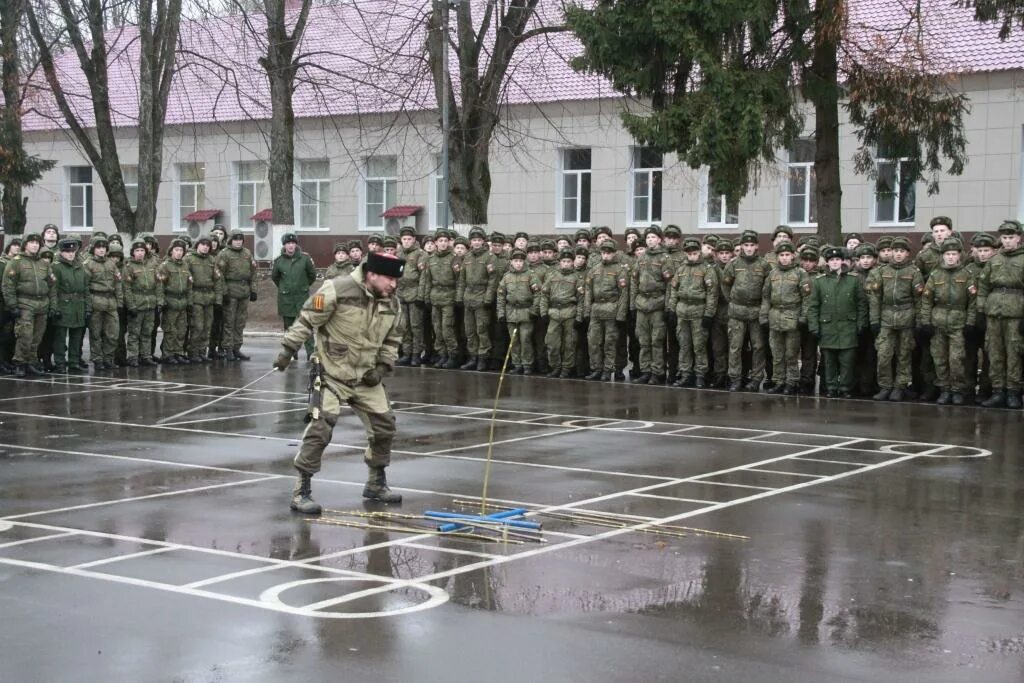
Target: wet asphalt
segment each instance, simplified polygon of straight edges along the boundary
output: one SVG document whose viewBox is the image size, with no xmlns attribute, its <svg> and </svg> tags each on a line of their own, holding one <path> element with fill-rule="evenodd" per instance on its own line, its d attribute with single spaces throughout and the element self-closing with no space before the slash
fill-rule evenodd
<svg viewBox="0 0 1024 683">
<path fill-rule="evenodd" d="M 277 350 L 272 339 L 251 342 L 252 362 L 120 371 L 107 374 L 0 380 L 0 681 L 283 681 L 967 681 L 1024 681 L 1024 461 L 1020 412 L 743 394 L 524 377 L 506 377 L 494 427 L 488 498 L 497 504 L 560 509 L 542 520 L 545 543 L 512 544 L 311 522 L 289 511 L 291 460 L 303 428 L 306 381 L 303 361 L 215 404 L 161 425 L 155 423 L 229 393 L 264 374 Z M 342 415 L 313 492 L 331 520 L 365 523 L 355 512 L 453 510 L 455 499 L 480 500 L 497 374 L 401 368 L 386 382 L 399 421 L 389 482 L 406 496 L 401 507 L 362 501 L 364 429 L 350 412 Z M 665 536 L 634 529 L 656 520 L 691 530 Z M 603 512 L 633 529 L 592 524 L 586 512 Z M 420 526 L 424 521 L 392 518 L 392 526 Z"/>
</svg>

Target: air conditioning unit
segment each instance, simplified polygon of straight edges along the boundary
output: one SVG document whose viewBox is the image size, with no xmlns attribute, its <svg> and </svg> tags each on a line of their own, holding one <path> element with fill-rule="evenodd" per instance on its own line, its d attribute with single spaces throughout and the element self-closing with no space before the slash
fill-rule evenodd
<svg viewBox="0 0 1024 683">
<path fill-rule="evenodd" d="M 263 220 L 255 221 L 254 228 L 254 243 L 253 256 L 258 261 L 272 261 L 275 257 L 275 251 L 280 238 L 275 235 L 274 225 L 271 221 Z"/>
<path fill-rule="evenodd" d="M 387 235 L 398 236 L 401 229 L 407 227 L 412 227 L 415 231 L 417 223 L 416 216 L 411 216 L 386 218 L 384 230 Z"/>
<path fill-rule="evenodd" d="M 202 232 L 202 227 L 201 222 L 194 220 L 188 222 L 187 232 L 190 238 L 194 240 L 201 236 Z"/>
</svg>

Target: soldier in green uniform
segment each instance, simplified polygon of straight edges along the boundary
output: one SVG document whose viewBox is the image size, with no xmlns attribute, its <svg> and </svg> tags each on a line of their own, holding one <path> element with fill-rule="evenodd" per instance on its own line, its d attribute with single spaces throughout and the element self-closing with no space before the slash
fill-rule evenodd
<svg viewBox="0 0 1024 683">
<path fill-rule="evenodd" d="M 772 250 L 764 255 L 764 260 L 774 267 L 777 263 L 777 253 L 775 249 L 779 244 L 786 243 L 792 244 L 794 240 L 794 234 L 792 229 L 787 225 L 783 224 L 776 226 L 772 234 Z"/>
<path fill-rule="evenodd" d="M 800 370 L 799 393 L 812 396 L 815 392 L 815 384 L 819 369 L 817 339 L 810 331 L 809 327 L 800 330 Z M 820 256 L 817 248 L 808 244 L 800 248 L 800 267 L 805 271 L 812 282 L 820 274 L 819 265 Z"/>
<path fill-rule="evenodd" d="M 828 271 L 814 279 L 807 313 L 810 332 L 816 337 L 822 352 L 825 370 L 826 397 L 851 397 L 855 351 L 859 330 L 868 324 L 868 305 L 861 287 L 854 277 L 844 271 L 843 264 L 844 250 L 839 247 L 826 247 L 824 253 Z"/>
<path fill-rule="evenodd" d="M 990 362 L 985 344 L 985 332 L 976 325 L 965 338 L 965 372 L 968 388 L 967 401 L 982 402 L 989 399 L 992 393 Z M 982 232 L 974 235 L 972 239 L 972 256 L 965 266 L 979 285 L 983 269 L 994 254 L 999 242 L 992 234 Z"/>
<path fill-rule="evenodd" d="M 0 317 L 0 374 L 12 374 L 16 368 L 11 364 L 15 342 L 14 327 L 16 318 L 9 314 L 9 310 L 4 303 L 2 295 L 2 289 L 0 289 L 0 309 L 2 313 Z M 0 260 L 0 280 L 2 280 L 2 273 L 11 259 L 20 253 L 21 243 L 21 238 L 13 238 L 6 246 Z"/>
<path fill-rule="evenodd" d="M 454 233 L 445 229 L 439 229 L 435 237 L 436 251 L 426 261 L 420 283 L 420 298 L 431 306 L 431 319 L 435 341 L 438 347 L 443 347 L 443 355 L 435 366 L 446 369 L 455 369 L 459 368 L 458 351 L 458 340 L 455 330 L 455 302 L 458 274 L 454 267 L 451 240 Z"/>
<path fill-rule="evenodd" d="M 282 236 L 282 252 L 275 259 L 272 267 L 271 278 L 278 290 L 277 301 L 278 314 L 282 319 L 285 330 L 289 329 L 298 317 L 303 304 L 309 296 L 309 289 L 316 280 L 316 269 L 312 259 L 299 248 L 297 237 L 294 233 L 288 233 Z M 307 360 L 313 355 L 313 339 L 307 339 L 305 345 Z M 350 260 L 353 252 L 350 248 Z"/>
<path fill-rule="evenodd" d="M 157 267 L 157 275 L 163 294 L 162 318 L 163 338 L 161 349 L 162 363 L 170 365 L 186 364 L 189 362 L 185 354 L 185 343 L 188 332 L 188 302 L 191 294 L 192 280 L 190 269 L 184 260 L 187 246 L 183 240 L 175 239 L 171 243 L 167 259 Z"/>
<path fill-rule="evenodd" d="M 759 323 L 763 287 L 771 268 L 758 254 L 758 237 L 756 232 L 748 230 L 742 233 L 740 240 L 741 255 L 729 263 L 724 270 L 721 283 L 729 304 L 728 321 L 730 391 L 759 391 L 764 375 L 766 359 L 765 348 L 766 343 L 765 332 Z M 748 382 L 743 386 L 743 349 L 747 342 L 751 348 L 751 364 Z"/>
<path fill-rule="evenodd" d="M 384 235 L 379 233 L 374 233 L 367 238 L 367 254 L 372 253 L 377 253 L 383 249 Z"/>
<path fill-rule="evenodd" d="M 694 238 L 687 238 L 682 246 L 687 259 L 674 273 L 669 285 L 667 309 L 674 313 L 676 328 L 673 332 L 678 340 L 679 356 L 678 365 L 679 371 L 672 386 L 705 388 L 709 368 L 708 351 L 708 335 L 713 326 L 719 303 L 720 289 L 717 267 L 703 259 L 701 242 Z"/>
<path fill-rule="evenodd" d="M 508 326 L 496 320 L 496 316 L 492 316 L 492 328 L 491 339 L 492 343 L 491 358 L 489 364 L 490 369 L 500 369 L 508 349 L 509 339 Z M 509 268 L 510 260 L 505 249 L 508 241 L 501 232 L 493 232 L 490 238 L 490 247 L 491 253 L 494 258 L 494 273 L 496 281 L 500 283 L 501 279 Z M 497 294 L 495 289 L 495 307 Z"/>
<path fill-rule="evenodd" d="M 241 351 L 248 314 L 248 304 L 257 300 L 256 280 L 256 264 L 250 251 L 244 247 L 244 234 L 240 231 L 234 231 L 230 236 L 226 247 L 219 255 L 217 261 L 224 280 L 223 319 L 223 333 L 222 346 L 225 351 L 227 360 L 247 361 L 251 358 Z"/>
<path fill-rule="evenodd" d="M 51 324 L 54 329 L 53 349 L 54 371 L 58 373 L 66 373 L 70 368 L 73 372 L 80 369 L 82 341 L 90 313 L 89 306 L 89 274 L 77 256 L 77 243 L 70 239 L 62 239 L 58 244 L 59 257 L 52 267 L 55 283 L 55 301 Z"/>
<path fill-rule="evenodd" d="M 120 306 L 117 313 L 118 321 L 118 329 L 116 337 L 116 349 L 113 355 L 113 364 L 123 368 L 126 364 L 126 344 L 127 316 L 123 298 L 120 301 Z M 113 243 L 108 245 L 107 254 L 107 258 L 113 263 L 117 270 L 119 277 L 125 261 L 123 246 L 119 243 Z"/>
<path fill-rule="evenodd" d="M 642 384 L 659 385 L 665 382 L 665 321 L 668 282 L 674 272 L 665 252 L 661 247 L 661 230 L 654 225 L 644 230 L 643 239 L 647 249 L 631 271 L 630 308 L 635 314 L 635 331 L 639 344 L 639 375 L 632 381 Z"/>
<path fill-rule="evenodd" d="M 347 243 L 343 242 L 339 242 L 334 245 L 333 256 L 334 260 L 326 270 L 324 276 L 325 280 L 334 278 L 352 271 L 352 268 L 349 262 Z"/>
<path fill-rule="evenodd" d="M 931 241 L 925 244 L 914 260 L 914 264 L 920 272 L 924 281 L 942 264 L 942 243 L 953 236 L 953 221 L 947 216 L 936 216 L 929 221 Z M 930 340 L 918 335 L 913 354 L 913 383 L 925 401 L 934 401 L 939 393 L 936 383 L 935 364 L 930 352 Z"/>
<path fill-rule="evenodd" d="M 39 256 L 43 238 L 37 233 L 30 233 L 23 238 L 22 252 L 9 261 L 3 272 L 2 285 L 3 300 L 9 317 L 16 318 L 15 329 L 15 348 L 13 358 L 15 376 L 24 377 L 28 374 L 41 374 L 43 370 L 37 363 L 37 354 L 50 311 L 54 309 L 55 300 L 54 279 L 49 262 Z"/>
<path fill-rule="evenodd" d="M 961 262 L 961 244 L 955 239 L 946 239 L 942 245 L 943 264 L 933 270 L 925 285 L 921 298 L 920 320 L 925 336 L 930 338 L 932 358 L 935 362 L 936 375 L 940 393 L 937 402 L 941 405 L 951 404 L 963 406 L 968 388 L 965 358 L 966 353 L 965 340 L 972 335 L 975 323 L 977 286 L 973 275 Z"/>
<path fill-rule="evenodd" d="M 709 364 L 712 369 L 712 387 L 718 389 L 725 389 L 729 386 L 728 364 L 729 360 L 728 327 L 728 301 L 721 285 L 721 281 L 726 267 L 735 257 L 734 250 L 735 246 L 731 239 L 719 239 L 715 249 L 715 267 L 718 284 L 718 300 L 713 322 L 708 336 L 709 354 Z"/>
<path fill-rule="evenodd" d="M 549 320 L 546 338 L 546 348 L 550 370 L 547 376 L 552 377 L 568 378 L 574 374 L 578 341 L 576 325 L 582 320 L 584 275 L 574 268 L 575 254 L 571 249 L 565 249 L 560 254 L 558 270 L 549 273 L 541 289 L 539 305 L 540 316 Z"/>
<path fill-rule="evenodd" d="M 869 328 L 862 331 L 858 344 L 855 361 L 855 365 L 858 369 L 854 381 L 854 388 L 853 393 L 858 397 L 870 397 L 879 391 L 876 379 L 877 358 L 874 337 Z M 877 257 L 876 246 L 864 241 L 857 246 L 854 252 L 855 266 L 850 272 L 857 278 L 866 297 L 871 296 L 868 287 L 871 274 L 876 267 Z M 852 232 L 850 237 L 859 235 Z"/>
<path fill-rule="evenodd" d="M 301 346 L 315 337 L 317 359 L 322 367 L 320 405 L 312 411 L 300 448 L 293 462 L 299 474 L 290 504 L 291 509 L 306 514 L 319 514 L 322 508 L 311 497 L 311 479 L 320 469 L 324 450 L 330 443 L 342 406 L 349 405 L 366 428 L 368 444 L 364 454 L 369 476 L 362 492 L 363 498 L 388 503 L 400 503 L 403 497 L 389 488 L 386 478 L 395 431 L 395 417 L 382 381 L 397 360 L 403 325 L 400 305 L 394 294 L 405 267 L 403 260 L 391 255 L 370 253 L 365 262 L 349 276 L 326 280 L 321 288 L 303 304 L 298 320 L 285 333 L 282 350 L 273 366 L 284 371 Z"/>
<path fill-rule="evenodd" d="M 359 240 L 350 240 L 348 243 L 348 252 L 349 258 L 348 269 L 341 269 L 341 274 L 348 274 L 362 263 L 364 256 L 362 244 Z"/>
<path fill-rule="evenodd" d="M 495 266 L 496 258 L 490 252 L 486 244 L 486 234 L 480 227 L 473 227 L 469 232 L 469 243 L 470 249 L 463 258 L 457 286 L 456 301 L 463 304 L 464 329 L 467 345 L 468 359 L 461 369 L 483 371 L 487 369 L 491 348 L 490 330 L 492 309 L 497 294 L 498 276 Z"/>
<path fill-rule="evenodd" d="M 157 365 L 151 355 L 149 341 L 154 321 L 155 311 L 162 301 L 161 283 L 157 275 L 157 265 L 148 257 L 145 241 L 137 239 L 131 244 L 131 260 L 122 268 L 122 281 L 125 303 L 128 319 L 127 344 L 127 366 L 132 367 Z"/>
<path fill-rule="evenodd" d="M 510 358 L 513 374 L 531 375 L 533 371 L 534 351 L 531 339 L 533 323 L 537 313 L 537 300 L 541 285 L 535 273 L 526 268 L 526 253 L 520 250 L 514 250 L 511 256 L 509 269 L 504 275 L 498 285 L 496 298 L 497 318 L 508 326 L 511 347 Z"/>
<path fill-rule="evenodd" d="M 421 358 L 424 348 L 424 328 L 425 322 L 424 305 L 419 292 L 420 280 L 427 256 L 426 252 L 419 246 L 415 229 L 406 225 L 400 231 L 400 256 L 405 262 L 404 276 L 398 282 L 397 295 L 405 322 L 402 344 L 402 355 L 395 364 L 417 367 L 421 365 Z"/>
<path fill-rule="evenodd" d="M 985 330 L 985 341 L 990 360 L 992 395 L 982 406 L 1021 409 L 1022 367 L 1022 345 L 1024 341 L 1024 248 L 1021 244 L 1022 224 L 1015 220 L 1005 220 L 998 229 L 1002 250 L 991 258 L 982 270 L 978 288 L 978 326 Z"/>
<path fill-rule="evenodd" d="M 107 239 L 94 236 L 90 243 L 91 258 L 83 264 L 89 275 L 89 306 L 90 314 L 88 323 L 91 360 L 97 373 L 113 367 L 118 344 L 119 324 L 119 313 L 124 307 L 120 267 L 111 259 L 107 257 Z"/>
<path fill-rule="evenodd" d="M 189 354 L 191 363 L 201 363 L 215 358 L 215 354 L 209 352 L 211 326 L 215 309 L 221 306 L 224 294 L 224 278 L 211 254 L 212 240 L 208 235 L 195 240 L 195 250 L 185 258 L 192 278 L 192 289 L 189 304 L 190 319 Z"/>
<path fill-rule="evenodd" d="M 879 391 L 873 398 L 877 400 L 903 401 L 907 385 L 911 382 L 911 358 L 914 342 L 916 315 L 924 283 L 921 273 L 909 260 L 909 241 L 902 236 L 893 239 L 892 262 L 873 270 L 868 283 L 871 331 L 876 338 L 876 348 L 878 360 L 877 371 Z"/>
<path fill-rule="evenodd" d="M 50 223 L 44 226 L 41 234 L 42 238 L 42 243 L 40 249 L 41 253 L 45 251 L 57 255 L 59 252 L 59 245 L 60 235 L 58 227 L 54 224 Z"/>
<path fill-rule="evenodd" d="M 803 269 L 796 264 L 794 247 L 791 242 L 781 241 L 775 247 L 776 265 L 766 279 L 763 287 L 761 308 L 759 316 L 760 323 L 769 328 L 769 342 L 772 349 L 773 375 L 776 384 L 766 391 L 775 394 L 795 395 L 799 388 L 800 331 L 809 328 L 807 321 L 807 309 L 812 287 L 811 279 Z"/>
<path fill-rule="evenodd" d="M 629 267 L 624 263 L 616 262 L 617 246 L 611 239 L 601 242 L 601 262 L 590 270 L 585 281 L 583 317 L 589 319 L 588 344 L 592 372 L 587 379 L 610 381 L 615 371 L 616 349 L 621 323 L 625 322 L 629 306 Z"/>
<path fill-rule="evenodd" d="M 883 265 L 891 262 L 892 246 L 892 242 L 893 238 L 890 236 L 882 236 L 877 239 L 875 245 L 878 254 L 877 265 Z"/>
</svg>

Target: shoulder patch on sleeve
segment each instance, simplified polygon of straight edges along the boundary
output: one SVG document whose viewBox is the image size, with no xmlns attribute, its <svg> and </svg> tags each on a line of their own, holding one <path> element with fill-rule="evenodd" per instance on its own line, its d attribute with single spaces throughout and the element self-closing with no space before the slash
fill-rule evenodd
<svg viewBox="0 0 1024 683">
<path fill-rule="evenodd" d="M 312 308 L 314 311 L 321 312 L 324 310 L 324 295 L 317 292 L 312 298 Z"/>
</svg>

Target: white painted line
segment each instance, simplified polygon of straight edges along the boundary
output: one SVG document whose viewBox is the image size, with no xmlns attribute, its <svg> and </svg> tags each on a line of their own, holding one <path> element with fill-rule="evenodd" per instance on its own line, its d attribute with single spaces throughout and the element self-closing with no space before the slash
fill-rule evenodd
<svg viewBox="0 0 1024 683">
<path fill-rule="evenodd" d="M 451 554 L 471 556 L 490 559 L 495 559 L 503 556 L 494 554 L 467 550 L 451 548 L 443 548 L 415 542 L 404 542 L 401 547 L 407 547 L 432 551 L 438 551 Z"/>
<path fill-rule="evenodd" d="M 718 486 L 739 488 L 755 490 L 771 491 L 776 489 L 773 487 L 769 487 L 741 484 L 724 482 L 712 481 L 701 479 L 693 481 L 696 483 L 714 485 Z"/>
<path fill-rule="evenodd" d="M 776 470 L 760 468 L 752 468 L 747 471 L 755 472 L 799 477 L 812 478 L 823 478 L 828 475 L 820 475 L 801 473 Z"/>
<path fill-rule="evenodd" d="M 136 558 L 149 556 L 174 551 L 174 548 L 162 547 L 128 554 L 119 555 L 80 564 L 69 567 L 69 569 L 83 569 L 122 561 Z"/>
<path fill-rule="evenodd" d="M 742 439 L 744 441 L 754 441 L 765 438 L 778 435 L 782 432 L 776 431 L 767 431 L 760 434 L 750 436 Z"/>
<path fill-rule="evenodd" d="M 49 398 L 65 396 L 75 396 L 83 394 L 88 394 L 107 391 L 115 391 L 115 388 L 109 388 L 98 387 L 94 388 L 88 388 L 76 390 L 27 396 L 18 396 L 2 398 L 0 402 L 5 401 L 17 401 L 22 402 L 34 399 Z"/>
<path fill-rule="evenodd" d="M 220 467 L 208 465 L 201 465 L 175 461 L 129 456 L 97 453 L 91 452 L 35 447 L 9 443 L 0 443 L 0 447 L 13 449 L 47 453 L 53 453 L 109 459 L 122 460 L 164 465 L 175 467 L 242 474 L 246 475 L 257 474 L 269 474 L 239 469 Z"/>
<path fill-rule="evenodd" d="M 646 493 L 634 493 L 628 495 L 632 496 L 656 499 L 665 500 L 687 502 L 702 504 L 708 504 L 712 505 L 716 503 L 715 501 L 663 495 Z"/>
<path fill-rule="evenodd" d="M 846 461 L 806 457 L 795 457 L 794 460 L 842 465 L 848 465 L 852 467 L 865 467 L 869 465 L 865 463 Z"/>
<path fill-rule="evenodd" d="M 554 431 L 549 431 L 542 433 L 494 441 L 492 445 L 499 445 L 536 439 L 545 437 L 554 436 L 581 431 L 581 428 L 572 428 L 570 429 L 561 429 Z M 485 448 L 488 446 L 488 442 L 481 443 L 426 452 L 419 454 L 425 456 L 442 455 L 458 451 Z M 492 458 L 492 463 L 495 462 Z"/>
<path fill-rule="evenodd" d="M 661 432 L 661 434 L 668 435 L 674 435 L 681 434 L 695 430 L 704 428 L 703 426 L 695 425 L 669 431 Z"/>
<path fill-rule="evenodd" d="M 74 535 L 74 532 L 64 532 L 26 539 L 0 544 L 0 549 L 5 548 L 24 545 L 46 540 L 60 538 Z"/>
<path fill-rule="evenodd" d="M 304 406 L 295 408 L 283 408 L 279 410 L 258 412 L 254 413 L 247 413 L 239 415 L 226 415 L 214 417 L 191 420 L 187 420 L 163 423 L 166 425 L 173 426 L 191 424 L 204 423 L 227 420 L 244 419 L 261 416 L 274 415 L 285 413 L 303 411 L 307 411 L 308 407 Z"/>
</svg>

